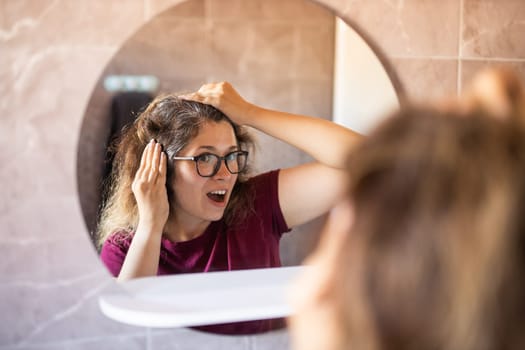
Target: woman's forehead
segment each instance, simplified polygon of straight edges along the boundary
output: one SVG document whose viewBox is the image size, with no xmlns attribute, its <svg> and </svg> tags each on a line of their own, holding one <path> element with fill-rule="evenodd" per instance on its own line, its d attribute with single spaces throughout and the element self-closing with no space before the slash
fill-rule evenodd
<svg viewBox="0 0 525 350">
<path fill-rule="evenodd" d="M 228 121 L 221 121 L 219 122 L 206 122 L 201 125 L 197 134 L 188 144 L 186 148 L 204 148 L 221 150 L 237 147 L 237 141 L 233 127 Z"/>
</svg>

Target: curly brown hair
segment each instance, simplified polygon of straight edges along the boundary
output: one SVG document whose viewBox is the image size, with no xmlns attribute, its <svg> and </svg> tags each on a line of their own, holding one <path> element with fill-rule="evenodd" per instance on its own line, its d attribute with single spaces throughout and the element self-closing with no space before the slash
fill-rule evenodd
<svg viewBox="0 0 525 350">
<path fill-rule="evenodd" d="M 154 139 L 163 146 L 163 150 L 169 159 L 176 155 L 198 134 L 203 123 L 226 121 L 232 126 L 239 148 L 243 150 L 252 151 L 254 147 L 254 140 L 244 127 L 237 125 L 219 110 L 211 106 L 197 102 L 180 99 L 175 95 L 163 95 L 152 101 L 133 123 L 124 129 L 122 135 L 113 144 L 109 150 L 115 154 L 112 171 L 107 184 L 107 199 L 103 204 L 97 232 L 97 247 L 100 248 L 109 235 L 116 231 L 134 232 L 138 223 L 138 210 L 136 201 L 131 189 L 131 185 L 138 169 L 143 151 L 150 140 Z M 226 222 L 231 225 L 235 220 L 239 220 L 250 207 L 248 200 L 249 195 L 248 188 L 245 184 L 251 171 L 251 167 L 247 166 L 239 175 L 224 215 Z M 166 178 L 168 201 L 173 204 L 174 194 L 171 184 L 174 176 L 174 162 L 168 161 Z"/>
</svg>

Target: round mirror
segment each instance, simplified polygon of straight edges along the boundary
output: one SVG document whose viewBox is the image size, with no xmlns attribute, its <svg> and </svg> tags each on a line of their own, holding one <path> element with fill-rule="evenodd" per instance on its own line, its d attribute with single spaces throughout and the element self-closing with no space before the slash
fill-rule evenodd
<svg viewBox="0 0 525 350">
<path fill-rule="evenodd" d="M 104 180 L 112 167 L 107 150 L 108 145 L 119 133 L 123 126 L 133 121 L 144 105 L 157 95 L 162 93 L 194 91 L 204 83 L 215 81 L 230 81 L 245 99 L 268 108 L 333 120 L 359 132 L 364 133 L 389 111 L 399 107 L 397 79 L 361 36 L 330 11 L 308 0 L 269 1 L 263 0 L 228 2 L 217 0 L 190 0 L 168 9 L 149 21 L 127 40 L 104 69 L 87 105 L 79 140 L 77 165 L 78 187 L 82 210 L 88 231 L 93 238 L 96 231 L 99 211 L 103 197 Z M 311 160 L 308 156 L 291 146 L 260 133 L 256 133 L 258 148 L 255 157 L 256 173 L 297 165 Z M 280 244 L 282 266 L 298 265 L 313 248 L 324 219 L 320 218 L 284 234 Z"/>
<path fill-rule="evenodd" d="M 399 103 L 396 80 L 365 41 L 343 21 L 325 8 L 307 0 L 295 0 L 284 2 L 262 1 L 236 2 L 237 7 L 230 8 L 218 1 L 191 0 L 170 8 L 148 22 L 127 40 L 104 69 L 87 105 L 78 146 L 77 170 L 79 195 L 85 221 L 90 235 L 95 233 L 102 194 L 103 180 L 108 172 L 107 146 L 124 125 L 134 118 L 140 107 L 158 93 L 192 91 L 206 82 L 223 80 L 232 82 L 238 91 L 248 100 L 265 107 L 334 120 L 364 134 L 388 111 L 397 107 Z M 259 151 L 256 162 L 258 171 L 293 166 L 307 161 L 308 157 L 290 146 L 260 133 L 258 139 Z M 318 223 L 312 223 L 295 229 L 283 239 L 282 261 L 285 266 L 299 264 L 315 243 Z M 118 81 L 108 87 L 111 79 Z"/>
</svg>

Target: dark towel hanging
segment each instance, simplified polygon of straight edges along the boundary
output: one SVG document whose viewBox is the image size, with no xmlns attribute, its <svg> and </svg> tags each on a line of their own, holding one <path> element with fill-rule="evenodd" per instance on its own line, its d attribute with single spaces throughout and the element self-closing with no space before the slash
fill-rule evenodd
<svg viewBox="0 0 525 350">
<path fill-rule="evenodd" d="M 124 92 L 117 94 L 113 97 L 111 107 L 111 132 L 110 137 L 112 138 L 118 136 L 120 132 L 126 125 L 131 124 L 146 105 L 152 101 L 152 97 L 150 94 L 142 92 Z"/>
<path fill-rule="evenodd" d="M 134 122 L 136 118 L 148 104 L 152 101 L 153 97 L 148 93 L 131 91 L 129 92 L 122 92 L 115 95 L 112 100 L 111 105 L 111 128 L 107 143 L 108 148 L 120 134 L 124 127 Z M 102 182 L 103 187 L 111 172 L 114 155 L 108 150 L 105 158 Z"/>
</svg>

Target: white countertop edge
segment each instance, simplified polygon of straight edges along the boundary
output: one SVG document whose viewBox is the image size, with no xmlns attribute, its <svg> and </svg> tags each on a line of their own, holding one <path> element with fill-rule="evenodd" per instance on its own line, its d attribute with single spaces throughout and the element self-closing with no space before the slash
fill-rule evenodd
<svg viewBox="0 0 525 350">
<path fill-rule="evenodd" d="M 287 305 L 273 305 L 271 306 L 263 304 L 259 306 L 245 307 L 238 309 L 233 308 L 201 312 L 189 311 L 175 311 L 169 308 L 163 310 L 158 308 L 157 304 L 153 309 L 151 303 L 139 301 L 132 297 L 125 295 L 116 295 L 108 295 L 99 297 L 99 305 L 102 311 L 107 317 L 120 322 L 131 325 L 155 328 L 173 328 L 199 326 L 226 323 L 267 319 L 285 317 L 289 316 L 293 310 Z"/>
</svg>

